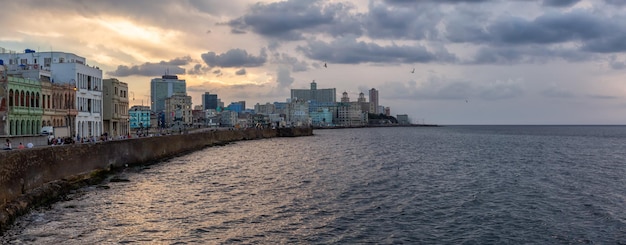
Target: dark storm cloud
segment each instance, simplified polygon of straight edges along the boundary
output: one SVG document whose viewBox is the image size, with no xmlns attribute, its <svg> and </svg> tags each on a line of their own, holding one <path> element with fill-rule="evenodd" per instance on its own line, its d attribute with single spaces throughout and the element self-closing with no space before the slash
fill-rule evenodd
<svg viewBox="0 0 626 245">
<path fill-rule="evenodd" d="M 606 18 L 594 15 L 588 12 L 578 11 L 564 13 L 548 13 L 533 20 L 529 21 L 520 18 L 512 17 L 507 17 L 499 20 L 488 28 L 496 42 L 513 44 L 526 43 L 541 43 L 543 44 L 582 40 L 582 41 L 595 39 L 615 31 L 616 27 Z"/>
<path fill-rule="evenodd" d="M 210 68 L 201 64 L 196 64 L 192 69 L 187 71 L 187 74 L 193 75 L 197 75 L 204 74 L 210 70 Z"/>
<path fill-rule="evenodd" d="M 447 38 L 452 41 L 457 42 L 490 43 L 499 45 L 516 44 L 546 44 L 559 43 L 571 41 L 589 41 L 609 34 L 620 28 L 614 24 L 612 20 L 583 11 L 574 11 L 566 13 L 547 13 L 532 20 L 528 20 L 520 17 L 510 16 L 503 16 L 497 19 L 484 28 L 477 26 L 466 20 L 460 19 L 452 19 L 447 26 Z"/>
<path fill-rule="evenodd" d="M 543 4 L 544 6 L 563 7 L 568 7 L 573 5 L 579 2 L 581 0 L 543 0 Z"/>
<path fill-rule="evenodd" d="M 615 31 L 612 33 L 608 33 L 604 36 L 590 41 L 584 44 L 583 50 L 592 52 L 605 53 L 613 53 L 622 52 L 626 51 L 626 34 L 626 30 L 620 30 L 619 32 Z"/>
<path fill-rule="evenodd" d="M 267 59 L 267 55 L 265 50 L 261 50 L 260 56 L 254 56 L 241 49 L 232 49 L 222 54 L 217 54 L 214 52 L 210 52 L 202 54 L 201 56 L 204 62 L 210 67 L 257 67 L 261 66 L 265 63 Z"/>
<path fill-rule="evenodd" d="M 191 58 L 189 56 L 185 56 L 168 61 L 162 61 L 158 63 L 151 63 L 147 62 L 141 65 L 128 66 L 124 65 L 119 65 L 115 71 L 107 72 L 107 75 L 114 76 L 122 77 L 135 75 L 146 76 L 157 76 L 165 74 L 185 74 L 185 69 L 180 67 L 188 64 L 191 62 Z"/>
<path fill-rule="evenodd" d="M 506 51 L 489 48 L 480 50 L 474 62 L 479 63 L 498 62 L 504 60 L 511 62 L 530 61 L 534 62 L 547 57 L 530 49 L 536 45 L 566 45 L 571 50 L 547 50 L 561 58 L 572 61 L 585 60 L 580 52 L 602 53 L 621 52 L 626 51 L 626 33 L 625 17 L 599 14 L 592 9 L 580 9 L 564 12 L 556 8 L 549 8 L 534 18 L 488 12 L 491 3 L 496 4 L 502 2 L 493 0 L 426 0 L 420 1 L 398 0 L 373 0 L 369 2 L 367 12 L 355 13 L 355 9 L 348 4 L 339 2 L 294 0 L 288 0 L 274 3 L 258 3 L 249 8 L 248 13 L 227 23 L 234 30 L 248 30 L 261 35 L 286 41 L 301 40 L 306 37 L 325 34 L 339 39 L 330 42 L 334 45 L 339 45 L 343 49 L 338 49 L 316 41 L 308 41 L 310 46 L 298 48 L 310 58 L 342 63 L 377 62 L 428 62 L 432 60 L 454 61 L 454 55 L 428 52 L 423 50 L 412 50 L 418 54 L 411 57 L 404 57 L 402 53 L 393 52 L 404 47 L 381 47 L 373 42 L 369 44 L 352 42 L 356 47 L 342 45 L 346 37 L 367 37 L 379 40 L 418 40 L 426 42 L 437 42 L 446 45 L 448 41 L 455 43 L 469 43 L 485 47 L 506 47 L 513 50 Z M 522 2 L 538 6 L 566 7 L 575 5 L 580 0 L 535 0 Z M 611 0 L 604 0 L 610 4 L 620 4 Z M 365 53 L 359 53 L 349 50 L 359 50 Z M 520 53 L 527 50 L 531 53 Z"/>
<path fill-rule="evenodd" d="M 227 23 L 232 28 L 238 30 L 251 30 L 255 33 L 266 36 L 288 40 L 298 40 L 303 39 L 303 33 L 327 33 L 334 36 L 342 35 L 347 33 L 360 34 L 361 30 L 358 23 L 349 12 L 353 7 L 346 3 L 331 3 L 326 1 L 316 0 L 288 0 L 274 3 L 258 3 L 251 6 L 248 13 Z"/>
<path fill-rule="evenodd" d="M 429 4 L 416 4 L 408 6 L 398 6 L 378 3 L 372 1 L 369 5 L 369 12 L 363 16 L 363 22 L 367 31 L 367 36 L 386 39 L 390 38 L 397 39 L 404 39 L 419 40 L 438 36 L 437 25 L 443 17 L 437 5 Z"/>
<path fill-rule="evenodd" d="M 443 36 L 453 43 L 482 43 L 490 40 L 490 35 L 487 31 L 484 25 L 489 21 L 487 15 L 483 12 L 471 9 L 458 9 L 456 13 L 447 17 L 443 22 L 445 27 L 445 30 Z"/>
<path fill-rule="evenodd" d="M 451 17 L 446 22 L 446 30 L 445 35 L 448 40 L 457 43 L 471 43 L 482 46 L 475 60 L 479 63 L 499 62 L 503 60 L 516 61 L 533 56 L 540 57 L 547 57 L 544 52 L 571 61 L 589 60 L 592 56 L 585 58 L 583 53 L 616 53 L 626 51 L 626 18 L 620 15 L 612 16 L 600 15 L 594 12 L 586 10 L 575 10 L 568 12 L 546 12 L 534 19 L 526 19 L 514 16 L 502 16 L 489 23 L 468 21 L 479 13 L 470 11 L 460 12 L 458 16 Z M 554 50 L 549 47 L 560 46 L 559 50 Z M 537 48 L 543 52 L 536 52 Z"/>
<path fill-rule="evenodd" d="M 606 3 L 611 5 L 620 6 L 626 6 L 626 1 L 622 0 L 605 0 Z"/>
<path fill-rule="evenodd" d="M 245 69 L 246 68 L 242 68 L 238 70 L 235 72 L 236 75 L 241 76 L 246 74 L 247 73 Z"/>
<path fill-rule="evenodd" d="M 166 28 L 179 29 L 193 28 L 194 25 L 188 25 L 187 23 L 197 21 L 200 13 L 216 14 L 222 11 L 228 11 L 234 3 L 230 3 L 227 1 L 196 1 L 192 0 L 188 1 L 152 0 L 135 0 L 131 1 L 121 0 L 99 1 L 69 0 L 49 0 L 45 1 L 33 0 L 24 0 L 20 1 L 3 1 L 2 6 L 4 14 L 0 15 L 0 19 L 9 12 L 12 8 L 19 9 L 27 8 L 29 12 L 42 16 L 51 15 L 57 18 L 67 15 L 72 15 L 76 14 L 90 18 L 97 17 L 109 17 L 112 15 L 122 16 L 129 19 L 132 19 L 138 23 L 154 25 Z"/>
<path fill-rule="evenodd" d="M 348 37 L 335 40 L 329 43 L 322 41 L 308 41 L 308 46 L 299 46 L 297 49 L 309 58 L 326 62 L 348 64 L 355 64 L 369 62 L 384 63 L 389 62 L 412 63 L 417 62 L 421 63 L 450 61 L 455 61 L 456 57 L 444 50 L 436 53 L 430 51 L 422 45 L 406 46 L 393 45 L 387 46 L 381 46 L 375 43 L 368 43 Z"/>
<path fill-rule="evenodd" d="M 542 45 L 525 45 L 527 46 L 511 47 L 484 47 L 480 48 L 468 63 L 481 64 L 506 64 L 529 63 L 544 63 L 552 60 L 559 59 L 565 60 L 571 62 L 579 62 L 591 60 L 596 58 L 595 55 L 573 49 L 566 49 L 552 48 Z"/>
<path fill-rule="evenodd" d="M 422 2 L 427 2 L 444 3 L 448 3 L 452 4 L 459 3 L 478 3 L 494 1 L 495 0 L 419 0 L 421 1 L 415 0 L 385 0 L 386 3 L 393 4 L 416 4 Z"/>
<path fill-rule="evenodd" d="M 258 3 L 250 8 L 248 13 L 227 23 L 232 29 L 237 31 L 250 30 L 260 35 L 286 40 L 303 40 L 307 34 L 325 34 L 335 37 L 350 35 L 366 35 L 377 38 L 422 39 L 428 36 L 436 36 L 436 26 L 443 16 L 438 9 L 436 4 L 425 5 L 421 4 L 416 4 L 409 7 L 399 6 L 372 1 L 369 5 L 369 11 L 365 13 L 353 13 L 354 7 L 348 3 L 313 0 L 290 0 L 268 4 Z"/>
</svg>

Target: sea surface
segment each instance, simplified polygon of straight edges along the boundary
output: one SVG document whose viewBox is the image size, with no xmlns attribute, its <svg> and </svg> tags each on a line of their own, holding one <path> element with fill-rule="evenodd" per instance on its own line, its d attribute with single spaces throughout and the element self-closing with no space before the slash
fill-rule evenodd
<svg viewBox="0 0 626 245">
<path fill-rule="evenodd" d="M 314 136 L 243 141 L 219 147 L 212 147 L 146 167 L 129 168 L 113 177 L 127 182 L 108 182 L 78 190 L 65 200 L 23 216 L 0 239 L 1 244 L 626 244 L 626 126 L 446 126 L 440 127 L 367 128 L 328 130 L 314 130 Z"/>
</svg>

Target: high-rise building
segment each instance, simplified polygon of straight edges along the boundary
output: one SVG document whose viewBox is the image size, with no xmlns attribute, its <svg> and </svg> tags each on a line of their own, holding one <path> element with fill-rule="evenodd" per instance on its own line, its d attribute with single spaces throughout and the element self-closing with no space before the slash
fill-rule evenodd
<svg viewBox="0 0 626 245">
<path fill-rule="evenodd" d="M 166 108 L 165 100 L 167 99 L 176 93 L 186 94 L 186 81 L 178 78 L 176 75 L 164 75 L 160 78 L 155 78 L 151 80 L 151 110 L 156 113 L 161 113 L 165 112 Z"/>
<path fill-rule="evenodd" d="M 202 96 L 202 106 L 203 110 L 212 109 L 217 109 L 219 105 L 218 101 L 219 102 L 217 94 L 210 94 L 209 92 L 205 92 Z"/>
<path fill-rule="evenodd" d="M 369 90 L 370 108 L 369 113 L 378 114 L 382 113 L 381 112 L 379 109 L 379 99 L 378 90 L 375 89 L 375 88 L 371 88 L 373 89 Z"/>
<path fill-rule="evenodd" d="M 336 102 L 336 88 L 324 89 L 317 89 L 317 85 L 315 81 L 313 81 L 310 86 L 310 89 L 291 89 L 291 99 L 293 100 L 297 99 L 298 100 L 308 101 L 327 102 Z"/>
</svg>

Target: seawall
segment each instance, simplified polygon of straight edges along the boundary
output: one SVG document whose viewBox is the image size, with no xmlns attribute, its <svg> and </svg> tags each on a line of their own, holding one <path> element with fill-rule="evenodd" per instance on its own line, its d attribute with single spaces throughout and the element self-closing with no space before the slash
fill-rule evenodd
<svg viewBox="0 0 626 245">
<path fill-rule="evenodd" d="M 207 147 L 235 141 L 279 137 L 312 136 L 312 128 L 282 128 L 275 129 L 222 130 L 185 134 L 111 141 L 89 144 L 81 144 L 45 147 L 0 152 L 0 234 L 20 215 L 26 212 L 31 208 L 51 203 L 72 190 L 85 185 L 95 184 L 103 180 L 107 173 L 126 166 L 143 165 L 201 149 Z"/>
</svg>

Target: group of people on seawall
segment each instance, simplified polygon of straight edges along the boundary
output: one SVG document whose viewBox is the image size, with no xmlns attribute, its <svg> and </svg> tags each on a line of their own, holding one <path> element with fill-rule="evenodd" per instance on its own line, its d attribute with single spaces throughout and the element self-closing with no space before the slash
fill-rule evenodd
<svg viewBox="0 0 626 245">
<path fill-rule="evenodd" d="M 13 149 L 12 145 L 11 140 L 7 138 L 4 145 L 3 150 L 11 150 Z M 21 142 L 20 142 L 17 148 L 18 149 L 32 148 L 34 147 L 33 143 L 28 143 L 25 145 Z"/>
</svg>

